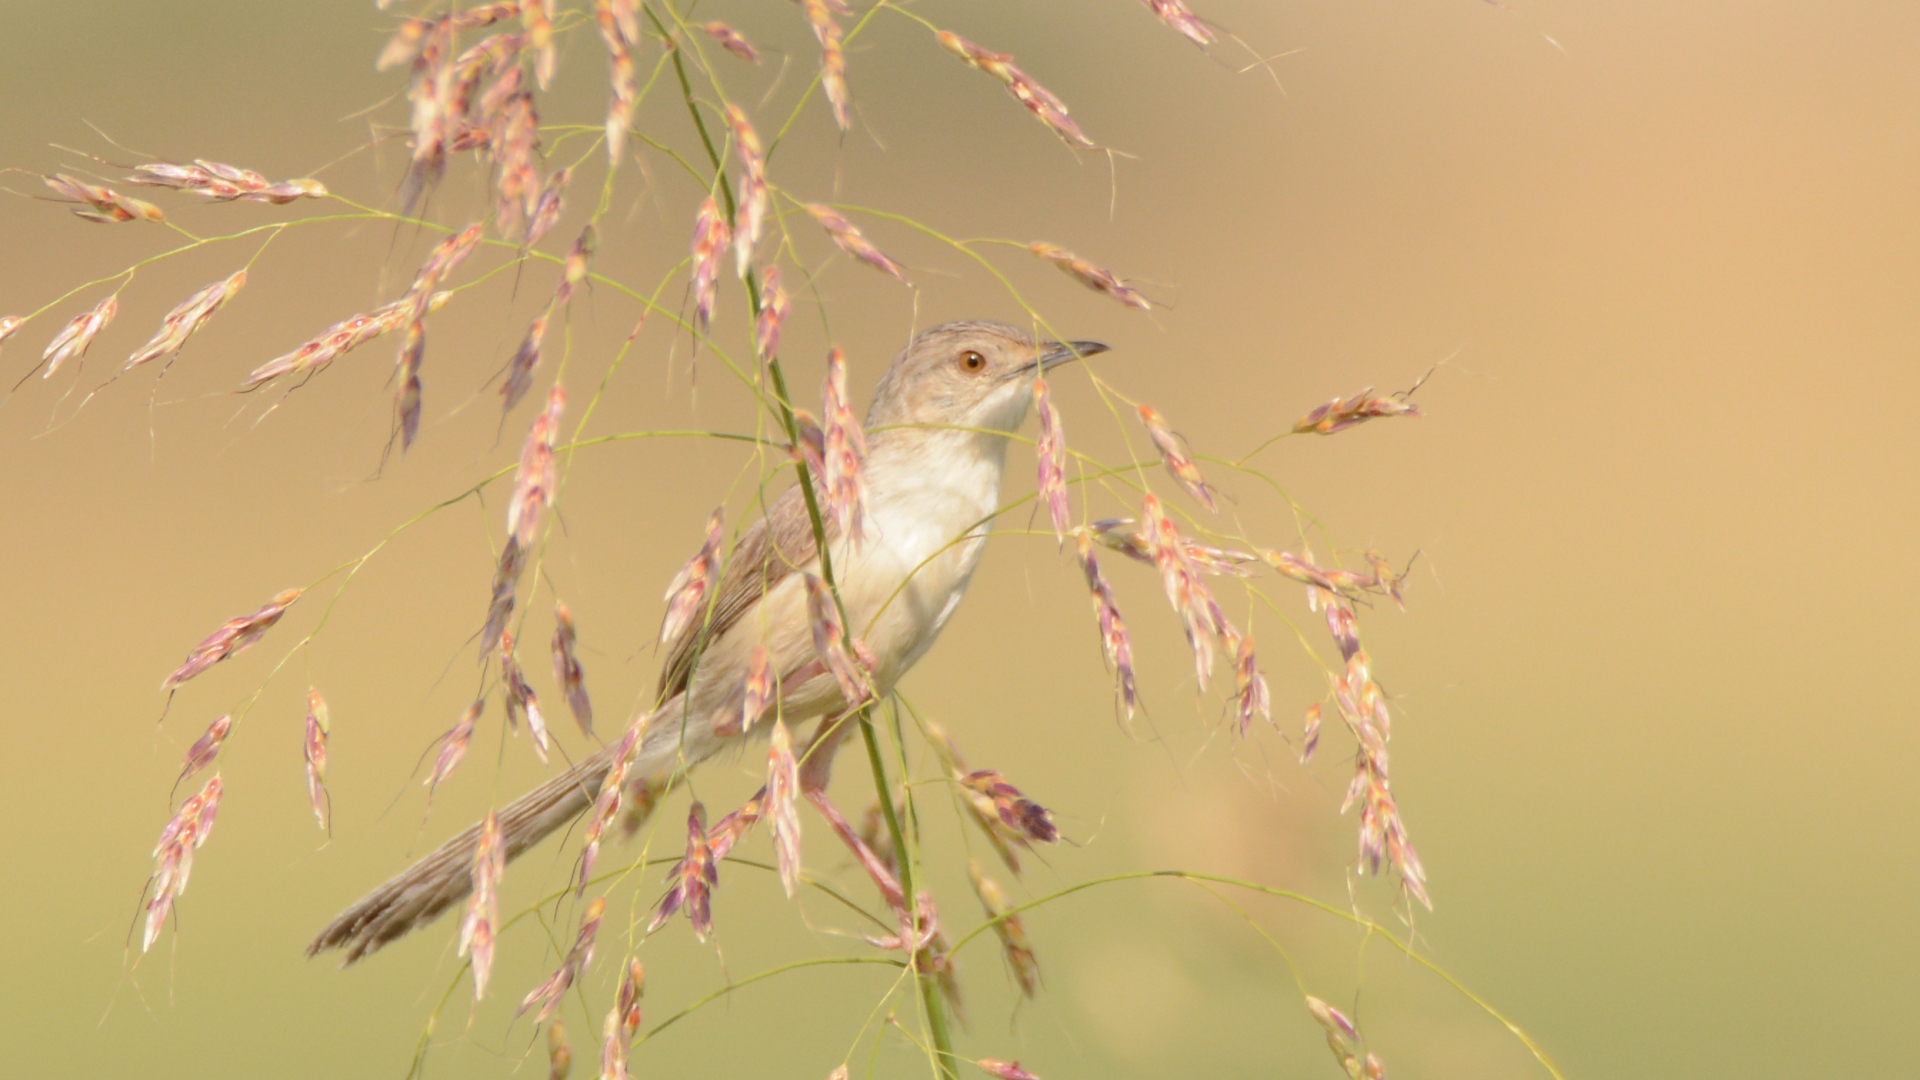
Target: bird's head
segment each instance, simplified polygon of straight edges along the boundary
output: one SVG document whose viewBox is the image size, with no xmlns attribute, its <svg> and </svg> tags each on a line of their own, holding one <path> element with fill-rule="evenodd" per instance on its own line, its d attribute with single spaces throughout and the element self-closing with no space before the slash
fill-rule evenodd
<svg viewBox="0 0 1920 1080">
<path fill-rule="evenodd" d="M 876 389 L 866 422 L 867 427 L 902 426 L 981 429 L 1008 433 L 1020 427 L 1030 403 L 1034 381 L 1044 371 L 1076 359 L 1108 351 L 1107 345 L 1093 341 L 1061 342 L 1035 339 L 1031 334 L 1009 325 L 984 320 L 946 323 L 921 332 L 899 353 Z"/>
</svg>

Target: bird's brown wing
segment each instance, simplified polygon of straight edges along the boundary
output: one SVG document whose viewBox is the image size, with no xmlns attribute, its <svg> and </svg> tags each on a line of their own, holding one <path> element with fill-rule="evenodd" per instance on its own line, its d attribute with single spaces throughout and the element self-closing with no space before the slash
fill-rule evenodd
<svg viewBox="0 0 1920 1080">
<path fill-rule="evenodd" d="M 667 657 L 661 669 L 657 700 L 662 701 L 684 691 L 705 644 L 724 635 L 763 597 L 791 573 L 815 560 L 818 550 L 801 489 L 797 485 L 783 493 L 765 515 L 751 525 L 734 548 L 704 619 L 692 623 L 667 645 Z M 829 545 L 837 539 L 839 533 L 831 516 L 823 520 Z"/>
</svg>

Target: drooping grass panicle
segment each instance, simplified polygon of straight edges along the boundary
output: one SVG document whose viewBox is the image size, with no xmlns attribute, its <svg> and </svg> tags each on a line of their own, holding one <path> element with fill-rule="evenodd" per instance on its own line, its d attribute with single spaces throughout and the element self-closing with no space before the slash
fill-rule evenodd
<svg viewBox="0 0 1920 1080">
<path fill-rule="evenodd" d="M 841 132 L 849 131 L 852 125 L 850 92 L 846 80 L 846 61 L 843 45 L 844 37 L 842 29 L 834 18 L 834 14 L 850 14 L 850 9 L 840 0 L 800 0 L 803 11 L 821 49 L 821 85 L 831 107 L 835 122 Z"/>
<path fill-rule="evenodd" d="M 703 329 L 709 325 L 715 308 L 720 259 L 729 242 L 730 229 L 721 213 L 716 197 L 709 193 L 697 212 L 691 247 L 693 270 L 692 290 L 694 299 L 696 326 Z"/>
<path fill-rule="evenodd" d="M 1370 387 L 1348 398 L 1335 398 L 1317 407 L 1296 421 L 1292 430 L 1297 433 L 1333 434 L 1377 418 L 1422 415 L 1420 407 L 1403 394 L 1381 397 L 1375 396 Z"/>
<path fill-rule="evenodd" d="M 556 971 L 544 982 L 530 991 L 515 1010 L 516 1017 L 537 1006 L 536 1024 L 546 1023 L 560 1004 L 567 991 L 591 963 L 596 937 L 606 906 L 605 896 L 596 898 L 583 910 L 574 941 Z"/>
<path fill-rule="evenodd" d="M 818 576 L 803 571 L 803 580 L 807 598 L 810 627 L 817 659 L 837 682 L 847 706 L 852 707 L 869 700 L 874 694 L 867 668 L 849 652 L 844 641 L 844 633 L 838 610 L 827 587 Z"/>
<path fill-rule="evenodd" d="M 610 172 L 617 167 L 624 153 L 627 136 L 637 102 L 634 64 L 632 51 L 638 37 L 631 4 L 625 0 L 595 0 L 595 17 L 609 56 L 610 90 L 605 130 Z"/>
<path fill-rule="evenodd" d="M 761 279 L 761 308 L 756 321 L 755 346 L 757 355 L 764 361 L 777 357 L 782 329 L 789 310 L 789 298 L 782 285 L 781 274 L 778 265 L 769 265 Z"/>
<path fill-rule="evenodd" d="M 241 390 L 250 390 L 286 375 L 309 375 L 318 373 L 344 353 L 407 324 L 411 299 L 402 298 L 369 312 L 355 316 L 329 326 L 303 345 L 254 369 L 241 386 Z M 428 300 L 427 312 L 439 311 L 451 297 L 451 292 L 435 292 Z"/>
<path fill-rule="evenodd" d="M 533 422 L 523 447 L 507 509 L 506 530 L 521 549 L 530 547 L 543 517 L 553 498 L 557 482 L 554 448 L 561 417 L 566 407 L 567 396 L 563 387 L 556 385 L 550 390 L 547 407 Z"/>
<path fill-rule="evenodd" d="M 482 822 L 471 873 L 472 892 L 460 934 L 458 954 L 471 958 L 475 1001 L 482 999 L 490 976 L 499 926 L 498 888 L 504 873 L 506 857 L 501 828 L 495 814 L 490 810 Z"/>
<path fill-rule="evenodd" d="M 1167 25 L 1204 49 L 1218 39 L 1220 32 L 1218 27 L 1192 12 L 1182 0 L 1142 0 L 1143 4 Z"/>
<path fill-rule="evenodd" d="M 167 220 L 164 212 L 153 204 L 129 197 L 102 186 L 90 184 L 64 173 L 42 177 L 45 185 L 62 197 L 61 201 L 79 204 L 87 208 L 71 211 L 77 216 L 95 223 L 112 224 L 140 220 L 157 223 Z"/>
<path fill-rule="evenodd" d="M 762 232 L 771 199 L 766 172 L 765 153 L 759 137 L 743 110 L 737 104 L 728 104 L 724 112 L 733 137 L 735 153 L 742 159 L 743 171 L 737 190 L 737 204 L 733 230 L 737 274 L 744 276 Z"/>
<path fill-rule="evenodd" d="M 996 920 L 992 926 L 1001 942 L 1004 956 L 1023 994 L 1030 999 L 1037 995 L 1040 979 L 1040 969 L 1023 921 L 1019 915 L 1011 913 L 1013 907 L 999 883 L 985 873 L 978 861 L 970 858 L 967 864 L 969 879 L 989 919 Z"/>
<path fill-rule="evenodd" d="M 1330 1048 L 1351 1080 L 1384 1080 L 1385 1074 L 1384 1065 L 1376 1055 L 1367 1051 L 1354 1023 L 1340 1011 L 1319 998 L 1309 995 L 1305 999 L 1308 1010 L 1325 1031 Z"/>
<path fill-rule="evenodd" d="M 1134 714 L 1139 703 L 1132 657 L 1131 639 L 1111 590 L 1092 549 L 1092 529 L 1076 529 L 1077 554 L 1087 581 L 1100 632 L 1104 657 L 1109 668 L 1115 672 L 1119 692 L 1129 720 Z"/>
</svg>

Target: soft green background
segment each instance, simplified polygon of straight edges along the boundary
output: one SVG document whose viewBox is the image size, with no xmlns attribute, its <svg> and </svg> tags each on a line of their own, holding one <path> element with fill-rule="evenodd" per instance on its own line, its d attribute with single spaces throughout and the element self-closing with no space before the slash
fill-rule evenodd
<svg viewBox="0 0 1920 1080">
<path fill-rule="evenodd" d="M 1369 646 L 1398 700 L 1395 781 L 1437 901 L 1416 923 L 1423 948 L 1539 1038 L 1572 1077 L 1890 1075 L 1911 1068 L 1916 981 L 1913 673 L 1920 257 L 1920 9 L 1906 3 L 1534 2 L 1209 3 L 1202 9 L 1277 61 L 1285 96 L 1231 44 L 1203 56 L 1129 2 L 925 4 L 927 17 L 1020 58 L 1121 161 L 1068 155 L 989 81 L 951 61 L 910 21 L 883 18 L 850 54 L 862 128 L 838 148 L 816 104 L 775 170 L 796 191 L 909 212 L 954 234 L 1056 239 L 1140 279 L 1166 310 L 1128 313 L 1009 250 L 1003 262 L 1058 327 L 1118 346 L 1101 370 L 1217 454 L 1238 455 L 1333 393 L 1404 385 L 1452 355 L 1421 395 L 1430 417 L 1278 445 L 1258 460 L 1348 545 L 1421 554 L 1407 613 L 1368 614 Z M 0 1071 L 12 1075 L 398 1075 L 455 967 L 450 921 L 346 974 L 300 954 L 315 927 L 414 853 L 539 774 L 517 741 L 496 764 L 494 723 L 425 824 L 414 759 L 460 708 L 500 504 L 460 507 L 407 534 L 362 574 L 311 654 L 273 683 L 222 759 L 230 796 L 165 943 L 135 967 L 122 945 L 180 751 L 210 716 L 240 704 L 318 609 L 188 688 L 157 736 L 158 679 L 217 622 L 368 548 L 391 525 L 511 458 L 524 412 L 497 448 L 487 375 L 508 354 L 551 271 L 465 299 L 434 322 L 423 445 L 370 484 L 386 422 L 386 343 L 346 359 L 259 427 L 219 390 L 320 327 L 391 294 L 422 251 L 412 236 L 370 227 L 289 233 L 146 406 L 147 380 L 131 380 L 48 434 L 63 379 L 26 388 L 0 408 L 5 752 L 0 758 Z M 1176 866 L 1252 877 L 1345 904 L 1353 822 L 1337 818 L 1345 738 L 1304 772 L 1272 731 L 1236 744 L 1192 697 L 1183 646 L 1148 573 L 1125 567 L 1119 588 L 1138 631 L 1152 724 L 1116 728 L 1081 587 L 1048 540 L 998 539 L 963 611 L 906 687 L 969 751 L 1055 808 L 1071 839 L 1028 875 L 1034 895 L 1116 870 Z M 360 111 L 400 85 L 370 70 L 388 20 L 367 4 L 7 2 L 0 6 L 0 162 L 40 172 L 79 162 L 49 142 L 120 157 L 81 122 L 158 156 L 228 160 L 280 176 L 308 173 L 367 138 Z M 1017 1014 L 997 958 L 970 954 L 968 1055 L 1018 1057 L 1045 1077 L 1337 1075 L 1278 955 L 1235 914 L 1192 888 L 1158 882 L 1084 894 L 1030 917 L 1048 987 Z M 651 685 L 659 593 L 743 459 L 718 443 L 633 443 L 579 458 L 552 578 L 577 611 L 604 724 Z M 1513 1039 L 1421 970 L 1328 917 L 1249 902 L 1322 997 L 1353 1004 L 1395 1076 L 1539 1076 Z M 646 1045 L 636 1075 L 825 1076 L 884 987 L 877 968 L 837 968 L 755 985 Z M 719 947 L 697 948 L 679 924 L 645 946 L 654 1020 L 735 977 L 795 958 L 863 952 L 830 904 L 787 905 L 765 875 L 730 869 L 718 898 Z M 841 260 L 823 282 L 863 386 L 916 322 L 1019 313 L 968 263 L 891 225 L 871 232 L 914 268 L 919 297 Z M 150 225 L 94 229 L 43 203 L 0 199 L 0 312 L 24 311 L 169 242 Z M 724 369 L 653 327 L 613 384 L 594 430 L 746 422 Z M 507 1075 L 528 1041 L 504 1007 L 549 966 L 535 931 L 506 936 L 492 999 L 470 1019 L 461 986 L 435 1034 L 434 1075 Z M 600 268 L 647 287 L 685 248 L 693 188 L 660 157 L 624 175 Z M 243 262 L 252 248 L 205 251 L 138 277 L 89 363 L 89 386 L 182 296 Z M 298 697 L 310 677 L 333 701 L 336 837 L 323 846 L 303 803 Z M 580 401 L 638 311 L 606 288 L 575 308 L 571 383 Z M 780 102 L 815 61 L 797 8 L 736 2 L 703 7 L 791 58 Z M 598 122 L 605 61 L 588 34 L 568 41 L 547 119 Z M 1290 727 L 1319 684 L 1263 610 L 1277 713 Z M 1058 387 L 1073 444 L 1117 455 L 1119 433 L 1082 377 Z M 959 927 L 975 921 L 941 799 L 930 792 L 942 908 Z M 1247 527 L 1286 545 L 1292 524 L 1262 484 L 1214 469 Z M 565 877 L 549 846 L 508 872 L 515 910 Z M 392 190 L 392 142 L 376 176 L 363 156 L 325 178 L 368 201 Z M 267 210 L 166 202 L 201 233 L 273 218 Z M 49 317 L 0 351 L 0 378 L 17 379 L 57 324 Z M 721 765 L 701 793 L 719 808 L 749 788 L 746 766 Z M 797 319 L 795 378 L 811 387 L 824 334 Z M 811 819 L 810 864 L 861 888 Z M 474 208 L 471 180 L 455 179 L 434 210 L 459 222 Z M 643 915 L 656 883 L 617 890 L 612 923 Z M 643 122 L 686 147 L 683 117 L 650 105 Z M 591 1020 L 573 1013 L 579 1074 L 592 1074 Z M 1368 880 L 1353 897 L 1390 920 L 1390 890 Z M 880 1074 L 925 1075 L 896 1039 Z M 736 72 L 751 103 L 781 64 Z M 721 295 L 726 340 L 738 344 L 739 293 Z"/>
</svg>

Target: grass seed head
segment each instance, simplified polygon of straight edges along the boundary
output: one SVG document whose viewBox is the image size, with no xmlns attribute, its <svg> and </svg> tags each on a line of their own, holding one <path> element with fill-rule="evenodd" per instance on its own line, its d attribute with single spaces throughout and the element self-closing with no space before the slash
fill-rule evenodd
<svg viewBox="0 0 1920 1080">
<path fill-rule="evenodd" d="M 767 267 L 761 283 L 761 307 L 756 323 L 755 347 L 761 360 L 768 360 L 777 356 L 781 333 L 789 308 L 789 299 L 782 285 L 780 272 L 777 265 Z"/>
<path fill-rule="evenodd" d="M 846 708 L 855 707 L 871 698 L 873 691 L 868 671 L 864 663 L 849 653 L 845 643 L 843 629 L 837 607 L 825 584 L 814 574 L 802 572 L 807 598 L 811 632 L 817 658 L 838 683 Z"/>
<path fill-rule="evenodd" d="M 99 332 L 112 321 L 118 310 L 117 293 L 103 298 L 93 309 L 74 318 L 55 336 L 43 353 L 44 370 L 43 378 L 51 377 L 67 359 L 83 360 L 84 355 Z"/>
<path fill-rule="evenodd" d="M 0 342 L 3 342 L 15 334 L 25 321 L 22 316 L 0 316 Z"/>
<path fill-rule="evenodd" d="M 166 215 L 157 207 L 141 200 L 130 198 L 103 186 L 89 184 L 66 174 L 41 177 L 48 187 L 63 197 L 63 201 L 81 204 L 91 209 L 73 211 L 76 215 L 93 222 L 110 224 L 138 220 L 157 223 L 166 221 Z"/>
<path fill-rule="evenodd" d="M 1239 640 L 1235 662 L 1236 684 L 1235 704 L 1238 735 L 1244 737 L 1253 719 L 1257 715 L 1266 720 L 1271 721 L 1271 708 L 1267 681 L 1258 668 L 1251 635 L 1242 635 Z"/>
<path fill-rule="evenodd" d="M 1029 245 L 1029 250 L 1038 257 L 1054 264 L 1065 273 L 1089 288 L 1107 295 L 1127 306 L 1144 310 L 1152 306 L 1145 297 L 1109 270 L 1095 265 L 1059 245 L 1045 242 L 1036 242 Z"/>
<path fill-rule="evenodd" d="M 830 207 L 820 204 L 805 204 L 805 208 L 827 232 L 836 245 L 856 259 L 892 276 L 903 283 L 908 281 L 903 267 L 878 249 L 846 217 Z"/>
<path fill-rule="evenodd" d="M 526 0 L 521 5 L 522 21 L 535 55 L 534 69 L 540 89 L 545 90 L 550 87 L 555 70 L 556 52 L 553 39 L 553 23 L 556 13 L 557 0 Z"/>
<path fill-rule="evenodd" d="M 1039 434 L 1036 446 L 1038 492 L 1046 508 L 1058 541 L 1063 544 L 1065 537 L 1070 530 L 1071 515 L 1065 480 L 1065 453 L 1063 429 L 1057 412 L 1052 404 L 1044 378 L 1036 378 L 1033 390 L 1035 408 L 1038 414 Z"/>
<path fill-rule="evenodd" d="M 310 688 L 307 694 L 308 707 L 305 720 L 304 755 L 310 806 L 321 829 L 329 831 L 330 800 L 325 785 L 328 766 L 328 740 L 330 733 L 330 716 L 327 704 L 316 689 Z"/>
<path fill-rule="evenodd" d="M 726 23 L 718 21 L 711 21 L 701 25 L 701 29 L 725 50 L 746 62 L 758 64 L 760 60 L 759 53 L 749 41 Z"/>
<path fill-rule="evenodd" d="M 1303 765 L 1312 759 L 1318 743 L 1322 719 L 1322 705 L 1318 701 L 1308 706 L 1304 717 L 1300 758 Z"/>
<path fill-rule="evenodd" d="M 566 391 L 557 384 L 550 391 L 547 408 L 532 422 L 523 448 L 507 510 L 506 529 L 522 549 L 530 547 L 546 510 L 551 504 L 557 484 L 554 445 L 561 417 L 566 405 Z"/>
<path fill-rule="evenodd" d="M 766 796 L 781 882 L 789 900 L 793 897 L 798 886 L 801 867 L 801 828 L 796 802 L 799 785 L 799 771 L 790 733 L 784 722 L 776 718 L 770 741 Z"/>
<path fill-rule="evenodd" d="M 1168 471 L 1187 493 L 1210 511 L 1218 511 L 1209 485 L 1183 445 L 1183 439 L 1172 431 L 1157 411 L 1145 404 L 1138 407 L 1138 415 L 1159 452 Z"/>
<path fill-rule="evenodd" d="M 450 776 L 464 758 L 478 719 L 484 710 L 485 698 L 476 700 L 468 706 L 456 723 L 442 738 L 442 744 L 433 766 L 424 783 L 431 790 L 437 790 L 438 785 Z"/>
<path fill-rule="evenodd" d="M 503 414 L 510 412 L 524 396 L 531 385 L 533 373 L 541 361 L 543 343 L 549 320 L 549 313 L 543 312 L 532 321 L 521 344 L 510 361 L 500 389 L 503 399 Z"/>
<path fill-rule="evenodd" d="M 693 270 L 692 290 L 695 302 L 695 323 L 702 330 L 710 324 L 716 296 L 720 257 L 728 245 L 731 232 L 720 212 L 716 198 L 710 193 L 702 203 L 697 214 L 691 247 Z"/>
<path fill-rule="evenodd" d="M 1131 651 L 1131 640 L 1110 587 L 1101 570 L 1092 549 L 1092 530 L 1081 529 L 1077 531 L 1077 554 L 1087 581 L 1100 631 L 1104 656 L 1109 668 L 1115 672 L 1127 716 L 1130 720 L 1137 708 L 1137 690 Z"/>
<path fill-rule="evenodd" d="M 556 603 L 555 628 L 552 645 L 556 681 L 561 687 L 568 703 L 569 708 L 584 734 L 591 736 L 593 720 L 591 702 L 584 684 L 584 672 L 577 655 L 577 632 L 570 611 L 564 603 Z"/>
<path fill-rule="evenodd" d="M 1012 907 L 999 883 L 985 873 L 977 860 L 969 858 L 967 868 L 974 890 L 989 918 L 995 920 L 993 927 L 1002 944 L 1004 954 L 1023 993 L 1030 999 L 1037 994 L 1040 974 L 1036 957 L 1020 916 L 1009 913 Z"/>
<path fill-rule="evenodd" d="M 1012 1062 L 989 1058 L 976 1060 L 975 1064 L 984 1072 L 1000 1080 L 1040 1080 L 1037 1076 L 1022 1068 L 1017 1060 Z"/>
<path fill-rule="evenodd" d="M 697 938 L 704 942 L 712 930 L 710 903 L 711 889 L 717 885 L 717 868 L 707 841 L 706 820 L 703 804 L 696 800 L 691 804 L 688 821 L 688 838 L 685 856 L 668 872 L 669 889 L 660 902 L 649 928 L 650 933 L 659 929 L 675 914 L 684 908 Z"/>
<path fill-rule="evenodd" d="M 242 385 L 241 390 L 250 390 L 288 374 L 306 375 L 317 374 L 339 356 L 406 324 L 410 300 L 402 298 L 374 310 L 333 324 L 296 349 L 254 369 Z M 428 313 L 439 310 L 452 297 L 450 292 L 436 292 L 428 300 Z"/>
<path fill-rule="evenodd" d="M 547 763 L 550 738 L 536 693 L 527 682 L 514 654 L 514 640 L 510 632 L 503 632 L 499 640 L 504 703 L 509 727 L 517 729 L 518 718 L 524 715 L 536 754 L 542 764 Z"/>
<path fill-rule="evenodd" d="M 1167 25 L 1204 49 L 1218 39 L 1220 31 L 1215 25 L 1193 13 L 1182 0 L 1141 0 L 1145 5 Z"/>
<path fill-rule="evenodd" d="M 232 720 L 231 715 L 223 714 L 212 722 L 205 731 L 190 747 L 184 757 L 182 769 L 175 782 L 176 787 L 213 763 L 231 730 Z"/>
<path fill-rule="evenodd" d="M 748 678 L 746 683 L 739 731 L 749 731 L 773 704 L 775 689 L 773 673 L 769 653 L 764 643 L 756 643 L 750 655 Z"/>
<path fill-rule="evenodd" d="M 471 957 L 475 1001 L 482 999 L 490 975 L 499 923 L 497 889 L 504 873 L 506 858 L 501 830 L 496 815 L 490 810 L 482 822 L 471 871 L 472 892 L 460 935 L 458 955 Z"/>
<path fill-rule="evenodd" d="M 564 1025 L 560 1019 L 555 1018 L 548 1027 L 548 1046 L 550 1070 L 548 1080 L 567 1080 L 572 1066 L 572 1052 L 567 1040 Z"/>
<path fill-rule="evenodd" d="M 148 343 L 130 356 L 122 368 L 122 374 L 155 359 L 178 353 L 189 337 L 198 331 L 229 300 L 246 284 L 247 271 L 243 269 L 222 280 L 202 288 L 174 308 L 163 320 L 162 327 Z"/>
<path fill-rule="evenodd" d="M 667 604 L 658 641 L 667 642 L 677 640 L 704 610 L 706 598 L 717 578 L 720 561 L 720 547 L 724 538 L 723 519 L 724 508 L 718 508 L 709 516 L 703 545 L 693 558 L 682 568 L 669 586 L 664 598 Z"/>
<path fill-rule="evenodd" d="M 283 616 L 287 608 L 302 595 L 303 589 L 294 588 L 278 593 L 266 605 L 252 613 L 229 620 L 195 647 L 183 664 L 168 675 L 161 685 L 162 691 L 171 691 L 216 664 L 258 642 Z"/>
<path fill-rule="evenodd" d="M 823 389 L 823 410 L 825 417 L 823 453 L 825 470 L 826 500 L 842 535 L 857 543 L 864 538 L 866 491 L 864 466 L 867 450 L 865 434 L 853 411 L 847 384 L 846 356 L 838 347 L 829 350 Z"/>
<path fill-rule="evenodd" d="M 1025 841 L 1049 843 L 1057 841 L 1060 836 L 1049 811 L 1028 799 L 999 773 L 991 770 L 978 770 L 960 778 L 964 789 L 989 801 L 996 816 L 1010 830 Z"/>
<path fill-rule="evenodd" d="M 606 905 L 606 897 L 598 897 L 584 908 L 574 942 L 559 967 L 549 979 L 532 990 L 516 1008 L 515 1017 L 523 1014 L 536 1005 L 541 1007 L 534 1024 L 545 1023 L 559 1006 L 567 991 L 591 962 L 595 940 Z"/>
<path fill-rule="evenodd" d="M 1383 398 L 1374 396 L 1370 387 L 1348 398 L 1335 398 L 1311 411 L 1297 420 L 1292 430 L 1297 433 L 1333 434 L 1377 418 L 1399 416 L 1422 416 L 1421 408 L 1402 393 Z"/>
<path fill-rule="evenodd" d="M 832 110 L 837 127 L 843 132 L 851 130 L 851 109 L 850 94 L 846 81 L 846 63 L 843 45 L 843 31 L 832 15 L 851 13 L 847 6 L 834 0 L 801 0 L 803 11 L 820 46 L 822 55 L 821 84 Z"/>
<path fill-rule="evenodd" d="M 151 894 L 146 905 L 147 916 L 140 951 L 148 951 L 172 910 L 175 901 L 185 890 L 190 874 L 193 852 L 203 845 L 210 834 L 223 792 L 223 782 L 217 773 L 197 793 L 186 800 L 164 827 L 153 853 L 157 866 L 149 882 Z"/>
</svg>

